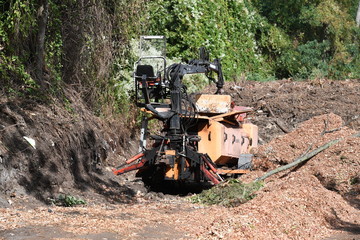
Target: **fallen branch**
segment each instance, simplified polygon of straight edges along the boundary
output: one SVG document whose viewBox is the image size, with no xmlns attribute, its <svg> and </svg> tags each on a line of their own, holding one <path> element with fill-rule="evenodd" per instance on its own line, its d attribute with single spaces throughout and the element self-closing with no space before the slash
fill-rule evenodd
<svg viewBox="0 0 360 240">
<path fill-rule="evenodd" d="M 311 149 L 312 145 L 306 150 L 305 154 L 301 155 L 300 157 L 296 159 L 292 162 L 288 164 L 275 169 L 268 172 L 264 175 L 254 180 L 254 182 L 261 181 L 275 174 L 288 169 L 297 165 L 310 159 L 319 153 L 342 140 L 347 139 L 345 138 L 340 138 L 331 141 L 308 153 L 309 150 Z M 357 132 L 357 133 L 350 135 L 350 137 L 360 137 L 360 132 Z"/>
<path fill-rule="evenodd" d="M 256 179 L 255 178 L 255 182 L 264 180 L 265 179 L 279 172 L 286 170 L 299 164 L 303 162 L 308 160 L 316 155 L 321 152 L 328 148 L 334 144 L 338 143 L 338 142 L 343 139 L 335 139 L 323 145 L 307 154 L 305 154 L 301 156 L 292 162 L 288 164 L 275 169 L 268 172 L 264 175 L 263 176 Z"/>
</svg>

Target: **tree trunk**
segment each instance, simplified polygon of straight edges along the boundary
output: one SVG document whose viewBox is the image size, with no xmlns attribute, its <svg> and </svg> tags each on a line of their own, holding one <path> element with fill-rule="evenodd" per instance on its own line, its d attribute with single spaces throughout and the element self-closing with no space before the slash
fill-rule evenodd
<svg viewBox="0 0 360 240">
<path fill-rule="evenodd" d="M 45 64 L 45 39 L 47 23 L 48 19 L 49 9 L 48 1 L 46 0 L 39 0 L 38 19 L 38 31 L 36 40 L 35 67 L 35 72 L 38 83 L 41 87 L 45 87 L 45 83 L 43 78 L 44 76 L 44 72 L 43 72 Z"/>
<path fill-rule="evenodd" d="M 359 4 L 356 17 L 356 23 L 359 28 L 360 24 L 360 2 L 359 0 Z"/>
</svg>

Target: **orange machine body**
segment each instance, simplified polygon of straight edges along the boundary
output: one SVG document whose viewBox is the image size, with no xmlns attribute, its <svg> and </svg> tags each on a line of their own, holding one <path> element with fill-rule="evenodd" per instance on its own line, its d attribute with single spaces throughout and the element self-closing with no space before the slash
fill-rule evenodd
<svg viewBox="0 0 360 240">
<path fill-rule="evenodd" d="M 200 139 L 198 143 L 198 153 L 207 154 L 219 170 L 218 174 L 240 174 L 248 172 L 250 170 L 238 169 L 220 169 L 223 166 L 227 167 L 237 165 L 240 156 L 244 155 L 249 155 L 251 149 L 257 147 L 258 143 L 258 127 L 247 121 L 245 114 L 253 110 L 245 107 L 234 106 L 231 102 L 231 97 L 228 95 L 217 95 L 201 94 L 196 97 L 196 103 L 199 113 L 196 117 L 198 121 L 196 129 Z M 168 166 L 165 175 L 166 179 L 172 179 L 177 180 L 179 176 L 180 168 L 179 160 L 177 158 L 173 167 Z M 190 167 L 187 161 L 184 167 Z M 176 152 L 170 155 L 176 155 Z"/>
</svg>

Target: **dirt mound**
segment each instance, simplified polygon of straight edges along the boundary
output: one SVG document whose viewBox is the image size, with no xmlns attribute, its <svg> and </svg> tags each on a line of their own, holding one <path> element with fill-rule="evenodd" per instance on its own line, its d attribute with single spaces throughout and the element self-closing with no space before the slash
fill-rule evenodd
<svg viewBox="0 0 360 240">
<path fill-rule="evenodd" d="M 308 151 L 310 146 L 314 149 L 333 139 L 343 138 L 340 142 L 317 155 L 304 164 L 287 171 L 279 173 L 266 180 L 266 187 L 260 191 L 255 199 L 237 208 L 238 213 L 245 216 L 252 228 L 267 228 L 263 235 L 260 231 L 245 231 L 236 236 L 262 239 L 271 238 L 286 239 L 290 238 L 311 239 L 319 239 L 330 235 L 336 230 L 360 235 L 360 137 L 351 136 L 357 131 L 345 127 L 330 133 L 324 133 L 324 129 L 336 129 L 342 126 L 342 119 L 333 113 L 315 117 L 303 123 L 294 131 L 288 134 L 277 137 L 267 144 L 260 147 L 257 152 L 256 169 L 268 170 L 290 162 Z M 264 173 L 256 171 L 244 177 L 246 181 L 253 180 Z"/>
<path fill-rule="evenodd" d="M 336 233 L 343 232 L 354 234 L 359 234 L 360 210 L 349 205 L 340 195 L 328 190 L 324 188 L 316 177 L 311 175 L 305 175 L 301 172 L 296 172 L 291 175 L 278 180 L 267 183 L 265 188 L 260 191 L 256 198 L 245 204 L 232 210 L 231 219 L 227 216 L 221 216 L 210 225 L 210 230 L 227 239 L 322 239 Z M 235 229 L 229 233 L 227 229 Z"/>
<path fill-rule="evenodd" d="M 70 100 L 67 105 L 57 102 L 50 104 L 41 104 L 26 100 L 15 100 L 3 99 L 0 103 L 0 179 L 1 183 L 0 192 L 13 201 L 30 195 L 43 202 L 47 202 L 60 194 L 81 195 L 89 200 L 99 195 L 110 201 L 128 201 L 136 193 L 127 186 L 117 183 L 121 178 L 116 177 L 106 168 L 109 164 L 113 166 L 131 155 L 131 140 L 135 136 L 131 130 L 133 123 L 124 128 L 125 121 L 108 121 L 94 116 L 80 100 L 74 92 L 66 97 Z"/>
<path fill-rule="evenodd" d="M 303 172 L 310 175 L 316 176 L 324 186 L 329 189 L 343 194 L 348 193 L 353 186 L 357 184 L 357 180 L 360 176 L 360 138 L 352 136 L 357 132 L 347 127 L 342 127 L 342 119 L 338 116 L 334 114 L 327 114 L 315 117 L 301 124 L 297 129 L 290 133 L 275 138 L 269 143 L 259 147 L 257 155 L 258 157 L 255 163 L 255 168 L 259 168 L 264 170 L 268 170 L 269 166 L 279 166 L 290 162 L 312 149 L 314 149 L 334 139 L 342 139 L 339 143 L 320 153 L 299 169 Z M 327 128 L 337 131 L 330 131 L 326 133 Z"/>
</svg>

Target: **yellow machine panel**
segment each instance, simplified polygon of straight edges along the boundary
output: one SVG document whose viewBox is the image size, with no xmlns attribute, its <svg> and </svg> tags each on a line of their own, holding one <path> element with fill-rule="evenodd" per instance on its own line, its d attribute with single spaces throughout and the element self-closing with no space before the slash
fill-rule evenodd
<svg viewBox="0 0 360 240">
<path fill-rule="evenodd" d="M 257 126 L 250 124 L 242 124 L 246 126 L 243 129 L 239 126 L 234 126 L 223 122 L 213 121 L 210 120 L 206 123 L 200 124 L 198 134 L 201 138 L 198 145 L 198 151 L 201 153 L 207 153 L 212 160 L 217 164 L 222 165 L 229 163 L 229 162 L 239 158 L 240 154 L 248 153 L 250 146 L 253 147 L 257 142 Z"/>
<path fill-rule="evenodd" d="M 249 151 L 253 148 L 257 147 L 258 145 L 258 126 L 255 125 L 250 123 L 243 123 L 241 127 L 247 135 L 251 142 L 250 141 Z"/>
</svg>

